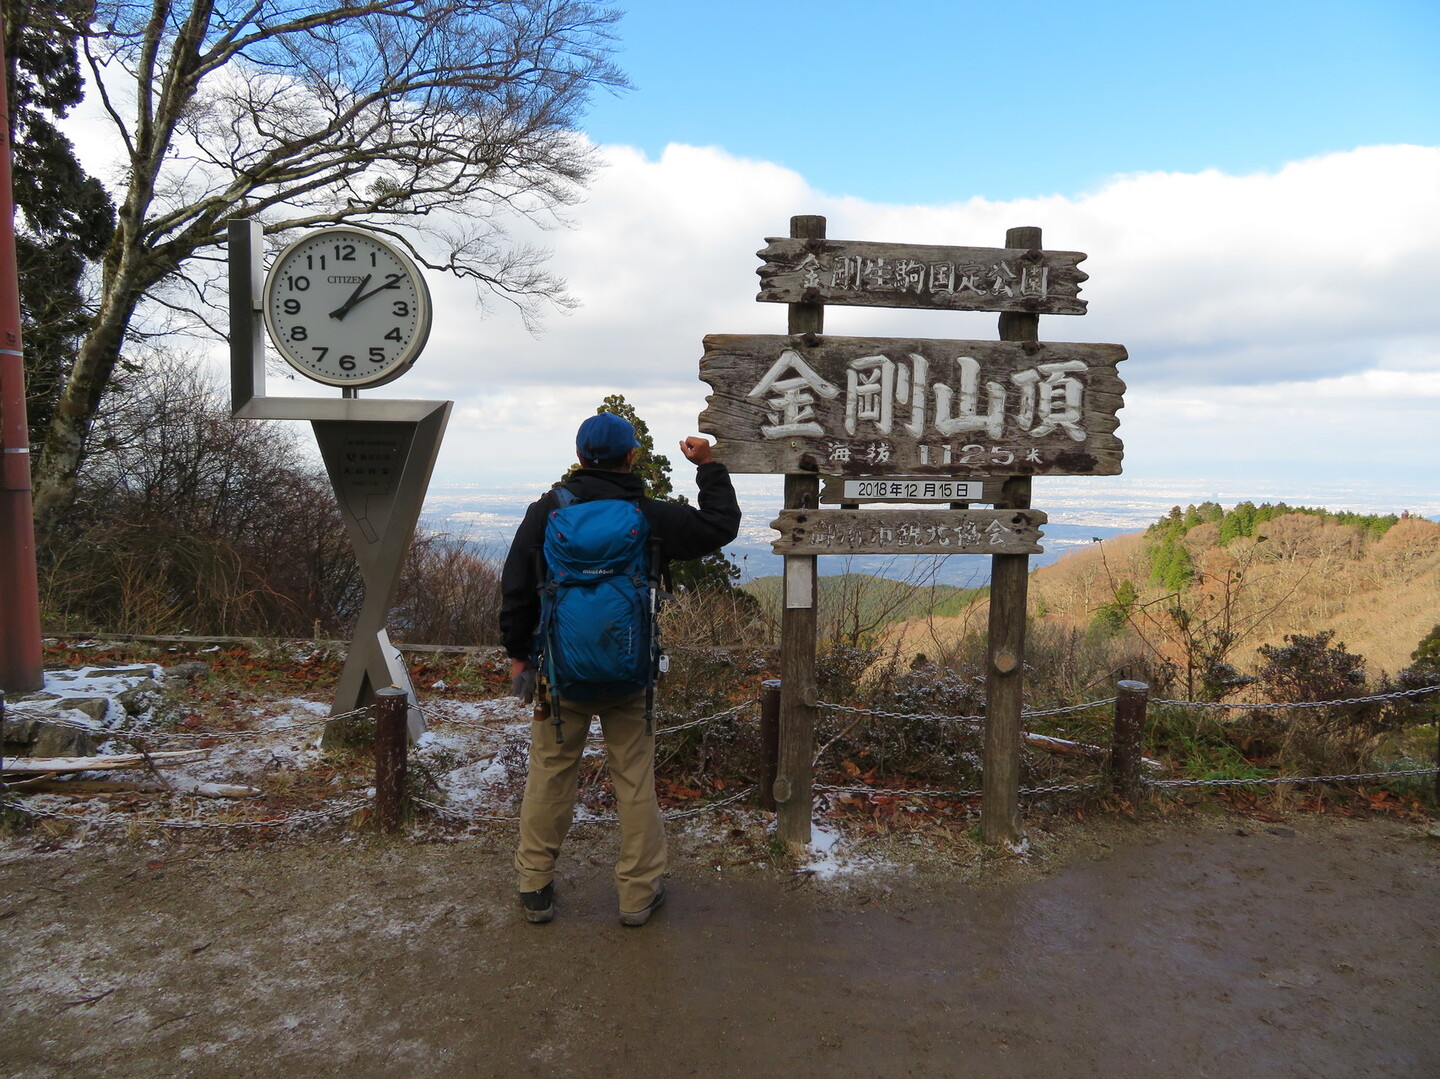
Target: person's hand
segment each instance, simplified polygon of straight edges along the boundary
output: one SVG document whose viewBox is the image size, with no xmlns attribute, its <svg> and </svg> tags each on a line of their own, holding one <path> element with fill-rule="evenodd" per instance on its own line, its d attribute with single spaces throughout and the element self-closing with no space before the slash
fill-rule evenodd
<svg viewBox="0 0 1440 1079">
<path fill-rule="evenodd" d="M 516 696 L 525 704 L 533 703 L 535 692 L 536 674 L 534 669 L 529 662 L 512 658 L 512 695 Z"/>
<path fill-rule="evenodd" d="M 680 442 L 680 449 L 686 459 L 698 466 L 713 460 L 711 453 L 711 444 L 707 439 L 697 436 L 690 436 Z"/>
</svg>

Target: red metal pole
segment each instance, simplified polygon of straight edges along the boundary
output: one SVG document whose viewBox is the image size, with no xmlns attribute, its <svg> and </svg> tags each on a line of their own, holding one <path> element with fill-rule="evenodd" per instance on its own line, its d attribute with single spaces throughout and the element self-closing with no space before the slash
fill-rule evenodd
<svg viewBox="0 0 1440 1079">
<path fill-rule="evenodd" d="M 0 198 L 0 690 L 22 693 L 38 689 L 44 684 L 29 462 L 29 445 L 21 335 L 21 323 L 14 236 L 8 94 L 4 78 L 0 77 Z M 3 23 L 0 23 L 0 73 L 5 72 Z"/>
</svg>

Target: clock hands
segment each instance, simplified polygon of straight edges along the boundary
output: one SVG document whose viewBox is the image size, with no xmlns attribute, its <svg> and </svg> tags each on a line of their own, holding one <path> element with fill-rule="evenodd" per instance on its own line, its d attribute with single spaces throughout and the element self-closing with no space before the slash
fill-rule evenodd
<svg viewBox="0 0 1440 1079">
<path fill-rule="evenodd" d="M 373 275 L 366 274 L 361 280 L 342 306 L 330 312 L 330 318 L 335 319 L 343 319 L 348 312 L 352 308 L 363 298 L 361 294 Z"/>
<path fill-rule="evenodd" d="M 399 274 L 387 274 L 384 283 L 368 291 L 363 291 L 372 278 L 372 274 L 366 274 L 347 300 L 338 308 L 329 313 L 330 317 L 338 320 L 344 318 L 352 308 L 380 291 L 396 288 L 403 275 Z"/>
</svg>

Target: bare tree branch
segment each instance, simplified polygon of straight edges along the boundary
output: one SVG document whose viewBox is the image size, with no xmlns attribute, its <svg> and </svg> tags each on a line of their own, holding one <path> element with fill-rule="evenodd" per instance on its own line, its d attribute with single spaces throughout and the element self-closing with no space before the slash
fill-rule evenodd
<svg viewBox="0 0 1440 1079">
<path fill-rule="evenodd" d="M 100 0 L 84 46 L 94 85 L 125 149 L 115 235 L 101 262 L 100 301 L 61 398 L 34 477 L 37 533 L 43 543 L 70 503 L 91 423 L 146 303 L 171 312 L 188 308 L 165 293 L 188 264 L 217 257 L 231 217 L 255 217 L 274 236 L 302 227 L 351 221 L 399 235 L 422 265 L 475 281 L 478 295 L 505 299 L 532 325 L 543 305 L 569 306 L 563 280 L 543 268 L 544 253 L 509 236 L 515 225 L 546 226 L 578 198 L 594 167 L 591 149 L 575 125 L 592 92 L 625 88 L 624 78 L 610 60 L 617 12 L 579 0 Z M 207 306 L 210 285 L 188 281 L 200 308 Z"/>
</svg>

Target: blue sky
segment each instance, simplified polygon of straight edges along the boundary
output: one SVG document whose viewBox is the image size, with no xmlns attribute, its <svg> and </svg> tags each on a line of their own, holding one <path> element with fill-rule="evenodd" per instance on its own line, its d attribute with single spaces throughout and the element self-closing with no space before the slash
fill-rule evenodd
<svg viewBox="0 0 1440 1079">
<path fill-rule="evenodd" d="M 995 2 L 907 0 L 898 3 L 734 0 L 717 3 L 638 0 L 621 6 L 619 59 L 636 90 L 595 101 L 586 128 L 598 142 L 631 144 L 654 158 L 671 142 L 710 147 L 794 169 L 827 194 L 891 203 L 943 203 L 978 197 L 999 200 L 1090 191 L 1120 173 L 1217 169 L 1233 174 L 1275 169 L 1290 161 L 1367 145 L 1440 142 L 1440 6 L 1435 0 L 1136 2 Z"/>
<path fill-rule="evenodd" d="M 1139 480 L 1279 482 L 1294 501 L 1319 501 L 1322 481 L 1429 483 L 1440 451 L 1440 306 L 1433 298 L 1440 257 L 1440 4 L 1429 0 L 1088 3 L 682 3 L 636 0 L 618 24 L 619 60 L 635 89 L 595 100 L 584 126 L 607 163 L 566 229 L 542 237 L 583 306 L 531 339 L 517 335 L 501 310 L 486 325 L 506 369 L 457 401 L 463 453 L 443 454 L 436 474 L 450 481 L 477 476 L 476 460 L 493 479 L 546 474 L 570 452 L 561 433 L 609 393 L 623 391 L 665 443 L 692 432 L 708 389 L 694 377 L 704 333 L 782 333 L 784 310 L 755 302 L 755 251 L 795 214 L 825 214 L 832 238 L 1000 246 L 1007 226 L 1041 225 L 1047 247 L 1088 251 L 1087 316 L 1042 318 L 1042 339 L 1125 343 L 1125 473 Z M 993 340 L 994 316 L 831 307 L 829 333 Z M 486 354 L 466 322 L 449 332 L 437 321 L 433 379 L 417 368 L 407 389 L 456 393 L 459 349 Z"/>
</svg>

